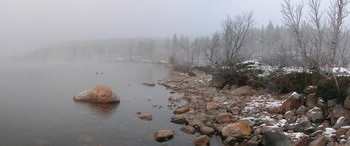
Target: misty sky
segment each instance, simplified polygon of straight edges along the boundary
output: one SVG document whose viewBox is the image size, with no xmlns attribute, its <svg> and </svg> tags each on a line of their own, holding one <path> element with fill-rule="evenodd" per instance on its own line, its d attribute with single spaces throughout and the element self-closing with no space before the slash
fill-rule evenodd
<svg viewBox="0 0 350 146">
<path fill-rule="evenodd" d="M 282 0 L 0 0 L 0 58 L 22 53 L 36 49 L 66 41 L 99 39 L 103 39 L 121 37 L 162 37 L 172 35 L 173 33 L 184 34 L 191 36 L 195 36 L 211 34 L 219 29 L 221 21 L 227 17 L 227 15 L 234 16 L 243 12 L 253 11 L 257 26 L 266 25 L 270 20 L 274 23 L 281 24 L 280 4 Z"/>
</svg>

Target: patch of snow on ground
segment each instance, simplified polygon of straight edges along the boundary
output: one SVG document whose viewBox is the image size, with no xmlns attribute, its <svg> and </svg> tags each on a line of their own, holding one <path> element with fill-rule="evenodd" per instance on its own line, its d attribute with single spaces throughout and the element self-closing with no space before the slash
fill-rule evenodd
<svg viewBox="0 0 350 146">
<path fill-rule="evenodd" d="M 246 64 L 250 63 L 249 64 L 249 67 L 252 67 L 252 69 L 258 69 L 263 71 L 263 73 L 258 75 L 260 77 L 265 77 L 278 70 L 283 74 L 288 74 L 294 72 L 299 72 L 299 73 L 303 72 L 303 68 L 301 67 L 281 67 L 283 68 L 276 66 L 262 65 L 262 63 L 257 59 L 251 59 L 253 60 L 248 60 L 241 63 Z M 342 67 L 338 68 L 339 67 L 334 67 L 333 70 L 333 72 L 337 74 L 337 76 L 350 76 L 350 70 L 346 68 Z M 308 69 L 307 72 L 308 73 L 312 73 L 312 71 Z M 322 70 L 326 71 L 326 69 L 324 67 Z M 223 69 L 226 69 L 226 67 L 223 67 Z"/>
<path fill-rule="evenodd" d="M 252 101 L 247 103 L 246 102 L 246 106 L 244 110 L 242 111 L 247 112 L 249 112 L 247 111 L 258 107 L 259 107 L 263 109 L 269 108 L 273 108 L 280 107 L 282 105 L 283 101 L 277 100 L 271 97 L 270 96 L 267 100 L 265 99 L 261 96 L 257 97 L 251 97 Z"/>
</svg>

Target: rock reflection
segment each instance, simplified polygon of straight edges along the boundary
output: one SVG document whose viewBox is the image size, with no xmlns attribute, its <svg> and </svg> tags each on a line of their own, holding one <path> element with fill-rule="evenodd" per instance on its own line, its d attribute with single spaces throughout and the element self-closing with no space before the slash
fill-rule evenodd
<svg viewBox="0 0 350 146">
<path fill-rule="evenodd" d="M 100 118 L 107 119 L 105 118 L 110 118 L 111 116 L 116 110 L 119 105 L 119 103 L 104 104 L 98 103 L 80 102 L 76 102 L 77 105 L 79 105 L 84 108 L 84 112 L 83 110 L 82 113 L 87 113 L 92 114 Z"/>
</svg>

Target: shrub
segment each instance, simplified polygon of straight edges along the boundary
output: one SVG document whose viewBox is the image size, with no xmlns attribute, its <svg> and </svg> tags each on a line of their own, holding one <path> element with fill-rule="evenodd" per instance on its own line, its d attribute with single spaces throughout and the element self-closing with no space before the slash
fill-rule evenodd
<svg viewBox="0 0 350 146">
<path fill-rule="evenodd" d="M 345 98 L 347 95 L 347 93 L 346 92 L 350 84 L 350 77 L 346 77 L 342 76 L 343 77 L 337 77 L 338 82 L 339 86 L 339 93 L 336 85 L 336 84 L 333 78 L 329 78 L 327 79 L 325 78 L 320 81 L 317 86 L 316 92 L 316 96 L 322 97 L 326 100 L 338 99 L 337 100 L 337 102 L 342 102 Z"/>
</svg>

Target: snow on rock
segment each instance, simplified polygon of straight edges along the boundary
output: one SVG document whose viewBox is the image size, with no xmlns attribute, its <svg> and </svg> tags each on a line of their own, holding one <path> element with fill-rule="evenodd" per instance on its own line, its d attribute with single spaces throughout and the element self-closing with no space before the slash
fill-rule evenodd
<svg viewBox="0 0 350 146">
<path fill-rule="evenodd" d="M 292 133 L 284 132 L 284 136 L 285 135 L 293 141 L 296 141 L 305 136 L 307 136 L 307 135 L 301 132 L 296 132 Z"/>
<path fill-rule="evenodd" d="M 282 127 L 286 125 L 287 124 L 288 124 L 287 120 L 285 119 L 281 119 L 281 121 L 280 119 L 276 125 L 277 126 Z"/>
<path fill-rule="evenodd" d="M 332 128 L 325 128 L 325 132 L 321 135 L 328 137 L 336 136 L 335 135 L 336 130 Z"/>
</svg>

